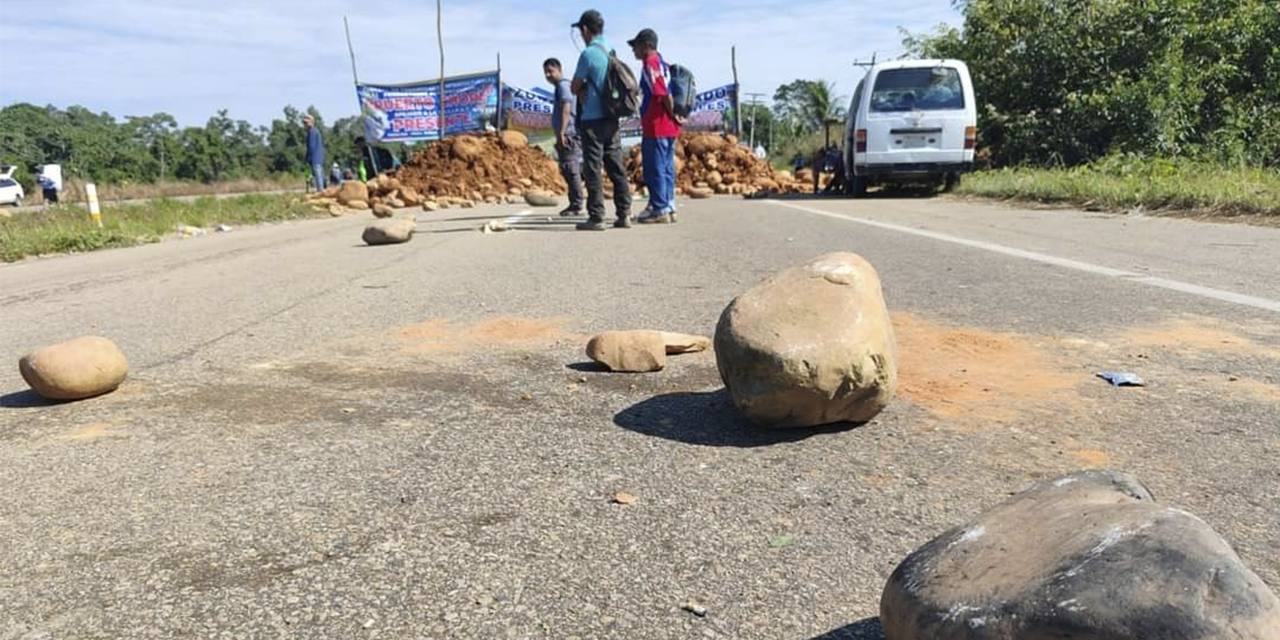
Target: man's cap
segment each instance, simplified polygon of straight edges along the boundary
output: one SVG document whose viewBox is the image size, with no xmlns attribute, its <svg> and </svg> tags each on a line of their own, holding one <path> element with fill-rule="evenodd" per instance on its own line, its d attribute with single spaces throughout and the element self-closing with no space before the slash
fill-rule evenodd
<svg viewBox="0 0 1280 640">
<path fill-rule="evenodd" d="M 604 21 L 602 16 L 598 10 L 590 9 L 583 12 L 579 20 L 570 26 L 574 28 L 578 28 L 584 26 L 593 31 L 602 31 L 604 26 Z"/>
<path fill-rule="evenodd" d="M 638 43 L 645 43 L 655 48 L 658 46 L 658 37 L 655 31 L 649 28 L 645 28 L 638 33 L 635 38 L 627 41 L 628 46 L 633 46 Z"/>
</svg>

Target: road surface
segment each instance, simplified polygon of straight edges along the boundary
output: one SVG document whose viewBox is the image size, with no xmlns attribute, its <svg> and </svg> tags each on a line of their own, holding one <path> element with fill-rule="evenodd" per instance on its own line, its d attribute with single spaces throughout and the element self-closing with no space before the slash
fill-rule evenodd
<svg viewBox="0 0 1280 640">
<path fill-rule="evenodd" d="M 88 333 L 112 337 L 131 358 L 131 377 L 118 392 L 90 401 L 46 406 L 25 389 L 13 365 L 0 371 L 0 637 L 689 638 L 880 638 L 877 601 L 887 575 L 911 550 L 1034 480 L 1094 466 L 1131 471 L 1163 501 L 1204 517 L 1273 589 L 1280 588 L 1280 423 L 1280 229 L 1020 208 L 953 200 L 872 198 L 867 200 L 687 201 L 679 225 L 590 233 L 515 206 L 417 213 L 419 234 L 408 244 L 370 249 L 358 241 L 365 217 L 312 220 L 0 267 L 3 351 L 12 362 L 30 348 Z M 763 432 L 741 422 L 722 390 L 711 353 L 673 357 L 661 374 L 615 376 L 582 364 L 585 337 L 604 329 L 651 328 L 709 335 L 727 301 L 771 273 L 837 249 L 859 252 L 879 269 L 898 334 L 902 388 L 890 409 L 859 429 Z M 1150 382 L 1145 389 L 1113 389 L 1094 375 L 1101 370 L 1133 371 Z M 506 217 L 516 230 L 484 235 L 476 227 Z M 681 609 L 692 600 L 707 608 L 704 618 Z M 637 497 L 629 506 L 610 501 L 620 491 Z"/>
</svg>

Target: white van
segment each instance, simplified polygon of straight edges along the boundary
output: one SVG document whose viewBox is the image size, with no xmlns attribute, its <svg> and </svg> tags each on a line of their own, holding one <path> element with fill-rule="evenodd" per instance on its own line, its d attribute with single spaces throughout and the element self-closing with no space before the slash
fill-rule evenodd
<svg viewBox="0 0 1280 640">
<path fill-rule="evenodd" d="M 948 190 L 958 184 L 961 173 L 972 170 L 976 140 L 976 106 L 971 78 L 966 65 L 959 60 L 901 60 L 874 64 L 857 86 L 846 119 L 843 159 L 850 192 L 862 196 L 870 184 L 888 181 L 932 181 L 944 184 Z"/>
</svg>

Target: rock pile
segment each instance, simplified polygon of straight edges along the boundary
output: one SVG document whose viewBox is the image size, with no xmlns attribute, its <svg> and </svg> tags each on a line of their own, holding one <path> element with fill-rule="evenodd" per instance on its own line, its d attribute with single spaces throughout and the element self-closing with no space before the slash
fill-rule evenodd
<svg viewBox="0 0 1280 640">
<path fill-rule="evenodd" d="M 948 530 L 906 558 L 891 575 L 881 598 L 881 620 L 888 640 L 968 640 L 1084 638 L 1267 640 L 1280 637 L 1280 602 L 1259 577 L 1246 568 L 1227 543 L 1202 520 L 1184 511 L 1158 505 L 1148 489 L 1130 475 L 1108 471 L 1087 471 L 1040 483 L 989 510 L 968 524 Z"/>
<path fill-rule="evenodd" d="M 513 203 L 522 201 L 527 191 L 533 191 L 550 198 L 568 191 L 554 160 L 537 148 L 529 146 L 524 134 L 506 130 L 500 134 L 461 135 L 430 144 L 396 171 L 381 175 L 364 183 L 350 181 L 307 197 L 317 209 L 340 215 L 347 210 L 360 210 L 427 206 L 431 202 L 436 209 L 453 205 L 465 208 L 480 203 Z"/>
<path fill-rule="evenodd" d="M 741 146 L 736 136 L 706 133 L 690 133 L 682 136 L 676 147 L 677 193 L 695 198 L 704 198 L 714 194 L 730 194 L 753 195 L 792 193 L 804 190 L 804 185 L 796 181 L 786 172 L 777 172 L 766 162 L 758 158 L 749 150 Z M 629 178 L 635 186 L 643 185 L 641 150 L 639 146 L 632 148 L 627 165 Z"/>
</svg>

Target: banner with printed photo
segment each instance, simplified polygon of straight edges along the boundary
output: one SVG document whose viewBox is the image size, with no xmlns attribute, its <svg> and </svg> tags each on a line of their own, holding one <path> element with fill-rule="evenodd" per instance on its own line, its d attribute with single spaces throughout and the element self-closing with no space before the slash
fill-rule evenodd
<svg viewBox="0 0 1280 640">
<path fill-rule="evenodd" d="M 508 127 L 530 134 L 551 134 L 551 115 L 553 107 L 553 96 L 550 92 L 538 89 L 529 91 L 504 84 L 503 94 L 504 118 Z M 736 123 L 737 84 L 730 84 L 699 93 L 684 130 L 691 131 L 729 132 L 734 130 Z M 641 122 L 638 117 L 621 122 L 622 136 L 628 137 L 641 135 Z"/>
<path fill-rule="evenodd" d="M 366 136 L 384 142 L 402 142 L 439 139 L 441 134 L 439 123 L 439 81 L 426 81 L 417 83 L 394 85 L 358 84 L 356 90 L 362 106 Z M 444 120 L 443 135 L 448 136 L 463 133 L 482 131 L 488 126 L 496 127 L 499 104 L 499 73 L 493 72 L 444 79 Z"/>
<path fill-rule="evenodd" d="M 503 96 L 504 121 L 507 128 L 533 135 L 552 135 L 552 117 L 555 95 L 538 87 L 530 91 L 507 85 L 503 85 Z"/>
</svg>

